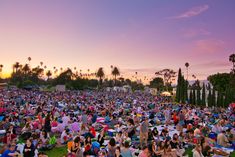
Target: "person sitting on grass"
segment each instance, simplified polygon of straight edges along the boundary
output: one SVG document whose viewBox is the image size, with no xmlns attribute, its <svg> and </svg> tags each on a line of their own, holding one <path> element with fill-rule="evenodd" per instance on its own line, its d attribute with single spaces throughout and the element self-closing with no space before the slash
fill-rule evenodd
<svg viewBox="0 0 235 157">
<path fill-rule="evenodd" d="M 170 140 L 166 139 L 168 140 L 165 140 L 164 145 L 164 154 L 161 156 L 166 157 L 177 157 L 176 150 L 177 149 L 172 149 L 171 147 Z"/>
<path fill-rule="evenodd" d="M 229 141 L 225 134 L 227 132 L 223 131 L 222 132 L 218 134 L 217 139 L 217 143 L 221 146 L 226 147 L 230 147 L 231 145 L 229 142 Z"/>
<path fill-rule="evenodd" d="M 193 157 L 204 157 L 204 155 L 202 153 L 202 149 L 200 145 L 198 143 L 195 148 L 192 150 L 193 154 Z"/>
<path fill-rule="evenodd" d="M 16 151 L 15 150 L 16 146 L 13 142 L 13 144 L 11 144 L 7 147 L 9 148 L 3 152 L 2 157 L 18 157 L 20 154 Z"/>
<path fill-rule="evenodd" d="M 43 130 L 40 135 L 39 148 L 44 148 L 42 149 L 47 148 L 49 141 L 49 137 L 50 139 L 49 134 L 50 133 L 48 133 L 44 130 Z"/>
<path fill-rule="evenodd" d="M 88 154 L 91 155 L 92 153 L 91 149 L 92 147 L 91 137 L 89 136 L 87 136 L 84 143 L 84 147 L 85 149 L 84 154 Z"/>
<path fill-rule="evenodd" d="M 38 157 L 49 157 L 43 152 L 39 152 L 38 155 Z"/>
<path fill-rule="evenodd" d="M 139 157 L 149 157 L 150 153 L 149 152 L 149 148 L 145 145 L 144 145 L 142 150 L 138 156 Z"/>
<path fill-rule="evenodd" d="M 116 142 L 114 138 L 111 138 L 108 144 L 108 157 L 114 157 L 115 156 Z"/>
<path fill-rule="evenodd" d="M 124 146 L 121 150 L 121 153 L 122 157 L 132 157 L 132 154 L 129 148 L 129 142 L 127 141 L 124 142 Z"/>
<path fill-rule="evenodd" d="M 61 144 L 68 144 L 66 143 L 72 139 L 71 137 L 70 130 L 67 128 L 65 128 L 61 135 L 61 140 L 60 138 L 61 142 L 60 140 Z"/>
<path fill-rule="evenodd" d="M 35 149 L 33 145 L 31 140 L 29 139 L 27 139 L 24 147 L 23 152 L 24 157 L 34 157 L 34 153 Z"/>
<path fill-rule="evenodd" d="M 76 157 L 82 157 L 83 155 L 80 141 L 80 137 L 79 136 L 75 137 L 75 138 L 72 143 L 72 144 L 69 149 L 71 150 L 68 150 L 70 154 L 71 154 Z"/>
<path fill-rule="evenodd" d="M 103 129 L 100 134 L 99 133 L 97 141 L 100 145 L 101 146 L 103 146 L 105 137 L 105 133 Z"/>
<path fill-rule="evenodd" d="M 16 135 L 10 133 L 12 132 L 8 131 L 7 132 L 3 139 L 3 143 L 8 144 L 10 144 L 12 141 L 13 140 L 16 138 Z"/>
</svg>

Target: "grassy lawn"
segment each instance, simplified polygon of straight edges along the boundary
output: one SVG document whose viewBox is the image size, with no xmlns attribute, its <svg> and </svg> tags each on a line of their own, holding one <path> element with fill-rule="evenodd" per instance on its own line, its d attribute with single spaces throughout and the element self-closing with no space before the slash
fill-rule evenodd
<svg viewBox="0 0 235 157">
<path fill-rule="evenodd" d="M 67 147 L 56 147 L 51 150 L 47 151 L 44 152 L 49 156 L 47 157 L 63 157 L 67 155 Z"/>
<path fill-rule="evenodd" d="M 45 151 L 46 154 L 50 157 L 62 157 L 66 156 L 67 152 L 67 147 L 55 147 L 57 148 L 53 148 L 53 149 L 49 151 Z M 186 154 L 190 157 L 191 157 L 193 156 L 192 151 L 191 149 L 186 149 L 186 153 L 184 154 Z M 229 156 L 234 157 L 235 157 L 235 152 L 234 152 Z"/>
</svg>

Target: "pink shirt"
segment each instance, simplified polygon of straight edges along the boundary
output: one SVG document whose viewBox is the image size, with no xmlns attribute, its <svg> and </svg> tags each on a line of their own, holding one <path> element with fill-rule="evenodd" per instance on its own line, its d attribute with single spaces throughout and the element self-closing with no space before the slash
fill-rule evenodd
<svg viewBox="0 0 235 157">
<path fill-rule="evenodd" d="M 148 156 L 143 150 L 139 155 L 138 157 L 148 157 Z"/>
<path fill-rule="evenodd" d="M 55 121 L 54 120 L 51 124 L 52 127 L 57 127 L 58 125 L 59 124 Z"/>
</svg>

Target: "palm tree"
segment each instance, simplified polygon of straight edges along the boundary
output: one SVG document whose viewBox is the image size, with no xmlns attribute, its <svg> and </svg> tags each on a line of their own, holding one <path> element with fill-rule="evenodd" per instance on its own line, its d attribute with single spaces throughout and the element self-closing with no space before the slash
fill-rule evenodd
<svg viewBox="0 0 235 157">
<path fill-rule="evenodd" d="M 86 70 L 88 71 L 87 78 L 89 79 L 90 78 L 89 71 L 90 73 L 90 69 Z"/>
<path fill-rule="evenodd" d="M 30 57 L 27 58 L 27 59 L 29 63 L 28 65 L 30 65 L 30 61 L 33 59 Z"/>
<path fill-rule="evenodd" d="M 30 70 L 30 68 L 28 64 L 25 64 L 22 69 L 22 71 L 25 73 L 23 74 L 28 74 Z"/>
<path fill-rule="evenodd" d="M 136 81 L 137 81 L 138 76 L 137 78 L 138 72 L 135 72 L 136 77 L 135 75 Z"/>
<path fill-rule="evenodd" d="M 45 69 L 48 67 L 45 65 L 44 68 Z"/>
<path fill-rule="evenodd" d="M 54 72 L 55 76 L 57 74 L 58 70 L 59 69 L 55 69 Z"/>
<path fill-rule="evenodd" d="M 75 73 L 75 77 L 78 78 L 78 71 L 76 69 Z"/>
<path fill-rule="evenodd" d="M 33 75 L 36 75 L 38 78 L 42 76 L 44 71 L 44 70 L 42 67 L 41 69 L 39 65 L 38 67 L 33 68 L 32 71 Z"/>
<path fill-rule="evenodd" d="M 235 54 L 231 54 L 229 57 L 229 61 L 232 62 L 233 66 L 232 68 L 232 72 L 235 73 Z"/>
<path fill-rule="evenodd" d="M 188 70 L 189 64 L 190 63 L 186 62 L 185 65 L 187 72 L 187 81 L 188 79 Z"/>
<path fill-rule="evenodd" d="M 48 76 L 47 80 L 49 80 L 50 76 L 52 76 L 52 74 L 50 70 L 49 69 L 46 73 L 47 78 Z"/>
<path fill-rule="evenodd" d="M 105 75 L 102 67 L 100 67 L 97 72 L 96 74 L 96 78 L 97 76 L 99 78 L 100 86 L 102 83 L 102 79 Z"/>
<path fill-rule="evenodd" d="M 20 67 L 21 66 L 19 62 L 15 62 L 17 63 L 13 64 L 13 73 L 16 72 L 18 72 L 18 70 Z"/>
<path fill-rule="evenodd" d="M 114 67 L 112 71 L 112 75 L 114 76 L 114 82 L 115 80 L 114 84 L 116 84 L 116 77 L 120 75 L 119 69 L 116 67 Z"/>
<path fill-rule="evenodd" d="M 43 62 L 41 60 L 40 64 L 41 68 L 43 66 Z"/>
<path fill-rule="evenodd" d="M 0 66 L 0 72 L 2 72 L 3 65 L 1 63 Z"/>
</svg>

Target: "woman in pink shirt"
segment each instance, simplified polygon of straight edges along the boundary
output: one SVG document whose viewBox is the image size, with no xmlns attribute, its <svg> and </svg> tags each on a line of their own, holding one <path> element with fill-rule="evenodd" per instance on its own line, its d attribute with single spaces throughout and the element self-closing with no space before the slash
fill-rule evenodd
<svg viewBox="0 0 235 157">
<path fill-rule="evenodd" d="M 52 127 L 57 127 L 58 125 L 57 118 L 54 118 L 54 119 L 51 124 Z"/>
<path fill-rule="evenodd" d="M 138 157 L 149 157 L 149 150 L 147 146 L 144 146 L 142 151 L 140 153 Z"/>
</svg>

